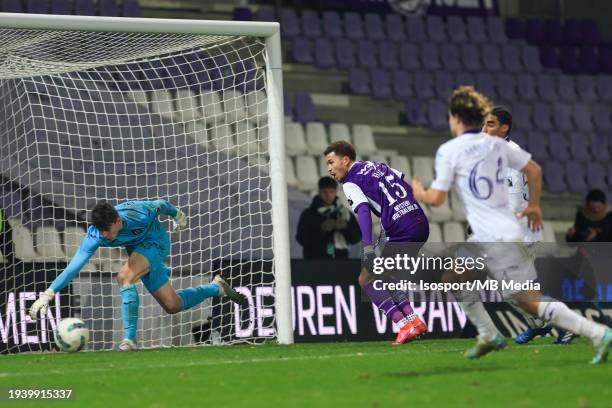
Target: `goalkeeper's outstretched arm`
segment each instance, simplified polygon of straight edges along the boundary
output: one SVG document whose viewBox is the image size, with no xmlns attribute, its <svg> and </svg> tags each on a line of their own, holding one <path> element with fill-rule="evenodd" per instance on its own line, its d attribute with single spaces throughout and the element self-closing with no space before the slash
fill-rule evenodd
<svg viewBox="0 0 612 408">
<path fill-rule="evenodd" d="M 35 321 L 39 312 L 46 315 L 49 303 L 56 293 L 65 288 L 78 274 L 99 246 L 98 241 L 88 235 L 84 239 L 79 249 L 62 273 L 56 277 L 47 290 L 43 293 L 40 296 L 29 309 L 29 316 Z"/>
<path fill-rule="evenodd" d="M 187 225 L 187 216 L 183 212 L 167 201 L 162 199 L 158 199 L 160 200 L 148 201 L 147 200 L 146 204 L 156 210 L 158 214 L 169 215 L 167 216 L 173 217 L 174 225 L 174 230 L 184 229 Z"/>
</svg>

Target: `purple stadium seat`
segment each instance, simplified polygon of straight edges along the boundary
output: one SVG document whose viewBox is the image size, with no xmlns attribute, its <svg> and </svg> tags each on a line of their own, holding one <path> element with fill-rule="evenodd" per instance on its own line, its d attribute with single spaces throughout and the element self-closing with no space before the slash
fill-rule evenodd
<svg viewBox="0 0 612 408">
<path fill-rule="evenodd" d="M 519 129 L 515 129 L 513 128 L 511 133 L 510 134 L 510 140 L 511 140 L 520 146 L 521 148 L 526 149 L 528 148 L 527 138 L 523 132 Z"/>
<path fill-rule="evenodd" d="M 569 19 L 565 21 L 562 29 L 563 33 L 563 43 L 570 45 L 581 45 L 584 41 L 580 24 L 578 20 L 574 19 Z"/>
<path fill-rule="evenodd" d="M 314 62 L 313 51 L 313 45 L 311 40 L 305 37 L 299 36 L 293 38 L 292 43 L 292 57 L 293 61 L 298 63 L 305 64 L 311 64 Z"/>
<path fill-rule="evenodd" d="M 420 99 L 430 99 L 435 97 L 434 82 L 432 73 L 429 71 L 418 71 L 414 73 L 415 95 Z"/>
<path fill-rule="evenodd" d="M 296 120 L 303 123 L 315 120 L 315 108 L 311 98 L 309 94 L 305 93 L 297 93 L 295 101 L 295 108 Z"/>
<path fill-rule="evenodd" d="M 473 72 L 481 71 L 483 69 L 481 61 L 479 49 L 476 44 L 461 44 L 460 48 L 462 63 L 466 70 Z"/>
<path fill-rule="evenodd" d="M 354 12 L 348 12 L 344 14 L 344 27 L 345 33 L 347 38 L 354 40 L 362 40 L 365 36 L 362 18 L 358 13 Z"/>
<path fill-rule="evenodd" d="M 428 38 L 425 27 L 425 23 L 422 17 L 418 16 L 413 17 L 409 17 L 405 19 L 406 30 L 407 36 L 408 41 L 415 43 L 420 43 L 427 42 Z"/>
<path fill-rule="evenodd" d="M 505 73 L 501 73 L 497 75 L 497 81 L 496 85 L 498 94 L 502 100 L 507 101 L 515 100 L 517 98 L 516 93 L 517 84 L 512 74 Z"/>
<path fill-rule="evenodd" d="M 484 72 L 476 73 L 475 81 L 476 89 L 482 93 L 486 96 L 491 99 L 496 100 L 498 96 L 496 89 L 495 83 L 495 78 L 492 74 Z"/>
<path fill-rule="evenodd" d="M 452 71 L 463 71 L 463 66 L 461 62 L 460 55 L 460 50 L 457 44 L 449 43 L 445 43 L 440 46 L 440 58 L 445 70 Z"/>
<path fill-rule="evenodd" d="M 50 1 L 48 0 L 27 0 L 26 5 L 26 9 L 28 13 L 46 14 L 49 13 L 50 9 Z"/>
<path fill-rule="evenodd" d="M 558 96 L 555 83 L 554 76 L 547 73 L 537 74 L 536 80 L 537 86 L 537 90 L 541 100 L 549 102 L 554 102 L 558 100 Z"/>
<path fill-rule="evenodd" d="M 394 70 L 392 73 L 392 83 L 393 91 L 395 99 L 402 100 L 406 100 L 413 97 L 414 95 L 412 74 L 405 70 Z"/>
<path fill-rule="evenodd" d="M 599 73 L 601 69 L 600 65 L 600 61 L 598 53 L 598 49 L 594 46 L 584 46 L 580 48 L 579 58 L 580 62 L 580 72 L 593 75 Z"/>
<path fill-rule="evenodd" d="M 603 38 L 596 21 L 592 19 L 586 19 L 580 22 L 583 40 L 583 44 L 599 45 L 603 42 Z"/>
<path fill-rule="evenodd" d="M 523 73 L 518 76 L 517 80 L 517 84 L 518 96 L 522 101 L 532 102 L 538 100 L 538 95 L 536 91 L 536 79 L 534 75 L 527 73 Z"/>
<path fill-rule="evenodd" d="M 292 101 L 288 94 L 284 94 L 283 97 L 284 115 L 288 117 L 293 117 L 293 108 Z"/>
<path fill-rule="evenodd" d="M 548 134 L 548 144 L 550 153 L 552 158 L 556 160 L 570 160 L 569 148 L 569 144 L 566 138 L 562 133 L 557 132 L 553 132 Z"/>
<path fill-rule="evenodd" d="M 409 125 L 418 126 L 426 126 L 428 122 L 427 121 L 426 113 L 423 108 L 425 104 L 420 101 L 416 99 L 410 99 L 406 101 L 405 108 L 405 114 L 406 120 Z"/>
<path fill-rule="evenodd" d="M 490 72 L 498 72 L 502 70 L 502 57 L 500 53 L 500 49 L 498 45 L 490 44 L 485 44 L 481 46 L 483 64 L 485 69 Z"/>
<path fill-rule="evenodd" d="M 381 68 L 391 69 L 395 69 L 400 67 L 398 52 L 398 48 L 396 44 L 390 41 L 383 40 L 378 42 L 379 58 Z"/>
<path fill-rule="evenodd" d="M 605 75 L 601 75 L 596 78 L 597 83 L 597 87 L 600 99 L 606 102 L 612 102 L 612 77 Z"/>
<path fill-rule="evenodd" d="M 558 94 L 561 100 L 567 102 L 575 102 L 577 99 L 576 86 L 574 76 L 566 75 L 559 75 L 557 78 L 557 86 Z"/>
<path fill-rule="evenodd" d="M 344 33 L 343 24 L 339 14 L 333 11 L 324 11 L 323 14 L 323 30 L 326 36 L 330 38 L 340 38 L 344 37 Z"/>
<path fill-rule="evenodd" d="M 565 166 L 565 172 L 568 191 L 574 193 L 584 193 L 588 188 L 586 181 L 586 176 L 585 167 L 583 164 L 573 161 L 564 162 Z"/>
<path fill-rule="evenodd" d="M 540 60 L 540 56 L 538 48 L 533 46 L 521 46 L 521 59 L 523 65 L 527 71 L 536 73 L 541 71 L 542 67 Z"/>
<path fill-rule="evenodd" d="M 391 79 L 390 75 L 388 71 L 383 69 L 374 69 L 370 71 L 371 94 L 374 99 L 381 100 L 387 100 L 392 98 L 392 94 Z"/>
<path fill-rule="evenodd" d="M 569 74 L 576 74 L 580 72 L 581 68 L 579 57 L 579 49 L 576 47 L 570 46 L 560 47 L 560 59 L 559 57 L 560 66 L 563 72 Z"/>
<path fill-rule="evenodd" d="M 514 103 L 511 110 L 513 118 L 513 129 L 524 130 L 528 132 L 533 129 L 533 124 L 531 118 L 531 108 L 528 104 L 520 103 Z"/>
<path fill-rule="evenodd" d="M 543 25 L 544 35 L 544 42 L 549 45 L 553 45 L 558 46 L 563 44 L 563 36 L 560 19 L 549 19 L 544 21 Z"/>
<path fill-rule="evenodd" d="M 437 15 L 430 15 L 425 18 L 425 23 L 427 36 L 429 40 L 438 43 L 443 43 L 449 40 L 444 22 L 441 16 Z"/>
<path fill-rule="evenodd" d="M 320 37 L 315 39 L 314 48 L 314 62 L 316 67 L 322 69 L 328 69 L 334 67 L 335 63 L 334 52 L 334 48 L 332 42 L 327 38 L 322 38 Z"/>
<path fill-rule="evenodd" d="M 566 183 L 564 177 L 564 169 L 560 162 L 556 161 L 548 161 L 543 164 L 543 169 L 545 186 L 546 190 L 552 193 L 562 193 L 568 191 Z"/>
<path fill-rule="evenodd" d="M 569 135 L 569 146 L 571 155 L 576 161 L 585 162 L 589 161 L 591 158 L 588 148 L 588 138 L 585 138 L 583 134 L 575 132 L 571 132 Z"/>
<path fill-rule="evenodd" d="M 435 71 L 434 74 L 434 88 L 439 99 L 446 100 L 450 96 L 452 92 L 455 87 L 455 84 L 452 75 L 447 71 Z"/>
<path fill-rule="evenodd" d="M 545 45 L 545 37 L 543 23 L 542 21 L 536 18 L 528 18 L 525 24 L 525 38 L 529 44 L 534 45 Z"/>
<path fill-rule="evenodd" d="M 439 49 L 437 44 L 430 43 L 420 44 L 420 52 L 422 64 L 425 69 L 432 70 L 438 70 L 442 68 L 440 61 Z"/>
<path fill-rule="evenodd" d="M 51 14 L 68 15 L 72 15 L 73 13 L 72 3 L 65 0 L 52 0 L 51 3 Z"/>
<path fill-rule="evenodd" d="M 487 42 L 487 34 L 486 30 L 485 21 L 480 17 L 471 16 L 467 18 L 467 34 L 470 41 L 474 43 L 483 43 Z"/>
<path fill-rule="evenodd" d="M 393 41 L 398 42 L 402 42 L 406 40 L 406 33 L 404 27 L 404 23 L 401 15 L 393 13 L 385 14 L 385 23 L 387 38 Z"/>
<path fill-rule="evenodd" d="M 20 0 L 3 0 L 2 5 L 2 12 L 17 13 L 21 13 L 25 12 L 22 1 Z"/>
<path fill-rule="evenodd" d="M 452 15 L 447 18 L 447 23 L 448 33 L 451 41 L 458 43 L 468 42 L 468 34 L 466 24 L 462 17 L 457 15 Z"/>
<path fill-rule="evenodd" d="M 281 9 L 279 14 L 280 18 L 280 23 L 281 33 L 283 37 L 289 39 L 301 35 L 301 28 L 299 23 L 299 19 L 297 14 L 296 9 L 284 8 Z"/>
<path fill-rule="evenodd" d="M 597 132 L 591 136 L 589 146 L 591 154 L 594 159 L 601 162 L 608 162 L 610 159 L 610 145 L 607 136 Z M 612 179 L 608 180 L 612 183 Z"/>
<path fill-rule="evenodd" d="M 600 189 L 606 191 L 609 185 L 606 182 L 606 173 L 604 168 L 601 163 L 588 162 L 586 166 L 586 182 L 590 189 Z"/>
<path fill-rule="evenodd" d="M 366 37 L 371 40 L 382 40 L 386 38 L 385 32 L 382 19 L 379 14 L 371 13 L 367 13 L 364 18 L 365 24 L 365 29 Z"/>
<path fill-rule="evenodd" d="M 612 74 L 612 45 L 606 44 L 600 48 L 599 55 L 600 53 L 599 64 L 600 72 L 607 74 Z"/>
<path fill-rule="evenodd" d="M 574 127 L 572 121 L 572 111 L 571 106 L 563 103 L 555 103 L 553 107 L 554 124 L 557 130 L 566 132 L 573 131 Z"/>
<path fill-rule="evenodd" d="M 268 22 L 277 21 L 275 15 L 274 7 L 262 5 L 258 7 L 258 9 L 254 12 L 253 19 L 255 21 L 264 22 Z"/>
<path fill-rule="evenodd" d="M 522 147 L 529 151 L 537 161 L 541 161 L 548 160 L 550 156 L 548 150 L 548 138 L 543 133 L 539 132 L 532 132 L 527 132 L 528 138 L 527 145 Z"/>
<path fill-rule="evenodd" d="M 429 127 L 435 130 L 443 131 L 448 129 L 448 109 L 447 105 L 443 102 L 439 100 L 430 100 L 428 104 L 427 111 L 427 119 Z"/>
<path fill-rule="evenodd" d="M 138 0 L 123 0 L 122 16 L 129 17 L 141 17 L 142 14 L 140 6 Z"/>
<path fill-rule="evenodd" d="M 233 8 L 232 16 L 232 20 L 237 21 L 253 21 L 253 13 L 249 7 L 241 6 L 237 6 Z M 102 13 L 102 9 L 100 12 Z"/>
<path fill-rule="evenodd" d="M 572 106 L 572 115 L 575 126 L 579 131 L 590 131 L 594 130 L 594 125 L 593 123 L 591 110 L 589 106 L 583 103 L 579 103 Z"/>
<path fill-rule="evenodd" d="M 525 38 L 526 32 L 525 22 L 517 18 L 507 18 L 505 21 L 505 32 L 508 39 L 515 40 L 521 40 Z"/>
<path fill-rule="evenodd" d="M 486 17 L 487 37 L 486 41 L 492 42 L 496 44 L 506 44 L 508 40 L 506 33 L 505 25 L 503 19 L 500 17 L 494 17 L 492 16 L 487 18 Z"/>
<path fill-rule="evenodd" d="M 532 114 L 534 126 L 538 129 L 544 131 L 548 131 L 553 130 L 552 116 L 552 112 L 549 103 L 535 103 L 533 107 L 533 114 Z"/>
<path fill-rule="evenodd" d="M 400 65 L 405 69 L 413 71 L 423 68 L 422 67 L 419 56 L 419 52 L 418 48 L 415 44 L 409 43 L 401 43 L 399 50 Z"/>
<path fill-rule="evenodd" d="M 456 77 L 454 82 L 455 86 L 460 86 L 464 85 L 476 87 L 476 82 L 475 75 L 471 73 L 463 71 L 456 73 Z"/>
<path fill-rule="evenodd" d="M 370 94 L 371 90 L 370 83 L 370 77 L 368 72 L 366 69 L 358 67 L 354 67 L 349 70 L 349 90 L 353 93 L 361 95 L 366 95 Z"/>
<path fill-rule="evenodd" d="M 93 0 L 75 0 L 75 14 L 78 15 L 83 15 L 92 16 L 96 14 L 95 6 L 94 5 Z"/>
<path fill-rule="evenodd" d="M 524 71 L 522 64 L 521 65 L 520 51 L 518 47 L 513 45 L 508 45 L 502 48 L 502 61 L 506 71 L 516 73 Z"/>
<path fill-rule="evenodd" d="M 301 13 L 301 25 L 303 34 L 309 37 L 320 37 L 323 33 L 321 20 L 318 13 L 313 10 L 303 10 Z"/>
<path fill-rule="evenodd" d="M 350 40 L 344 38 L 340 38 L 335 41 L 336 58 L 337 68 L 344 69 L 348 69 L 356 65 L 355 52 L 355 47 L 354 43 Z"/>
<path fill-rule="evenodd" d="M 373 41 L 366 40 L 360 40 L 357 44 L 357 60 L 359 65 L 366 68 L 374 68 L 378 66 L 377 55 L 377 48 Z"/>
<path fill-rule="evenodd" d="M 120 10 L 116 0 L 99 0 L 99 15 L 104 16 L 116 17 L 120 15 Z"/>
<path fill-rule="evenodd" d="M 555 47 L 548 46 L 540 47 L 540 60 L 542 67 L 552 69 L 556 69 L 560 67 L 559 56 Z"/>
<path fill-rule="evenodd" d="M 592 107 L 592 115 L 595 128 L 601 131 L 609 131 L 612 127 L 612 110 L 609 105 L 605 104 L 593 104 Z"/>
</svg>

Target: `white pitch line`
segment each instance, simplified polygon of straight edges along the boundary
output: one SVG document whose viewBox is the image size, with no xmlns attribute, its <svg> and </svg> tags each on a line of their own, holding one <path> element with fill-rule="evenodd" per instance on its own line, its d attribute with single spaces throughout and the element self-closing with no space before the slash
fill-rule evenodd
<svg viewBox="0 0 612 408">
<path fill-rule="evenodd" d="M 362 353 L 358 352 L 354 353 L 321 355 L 311 356 L 284 357 L 270 358 L 261 358 L 237 360 L 219 361 L 204 361 L 187 362 L 176 364 L 156 364 L 141 366 L 117 366 L 115 362 L 106 364 L 114 366 L 91 368 L 52 370 L 29 372 L 0 372 L 0 378 L 30 376 L 28 377 L 58 375 L 94 373 L 98 372 L 130 370 L 157 369 L 167 369 L 210 366 L 217 366 L 235 364 L 247 364 L 277 362 L 285 362 L 307 360 L 321 360 L 338 358 L 367 357 L 391 355 L 398 354 L 396 352 Z M 463 349 L 451 350 L 447 349 L 438 351 L 428 350 L 427 353 L 462 351 Z"/>
</svg>

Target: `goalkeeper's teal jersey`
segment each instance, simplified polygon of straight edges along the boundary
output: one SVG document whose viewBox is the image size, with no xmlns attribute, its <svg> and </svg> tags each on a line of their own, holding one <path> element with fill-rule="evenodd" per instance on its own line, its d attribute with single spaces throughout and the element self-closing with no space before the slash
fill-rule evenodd
<svg viewBox="0 0 612 408">
<path fill-rule="evenodd" d="M 66 268 L 53 282 L 50 287 L 56 293 L 68 285 L 80 271 L 94 253 L 98 247 L 132 247 L 150 239 L 154 239 L 160 234 L 165 234 L 165 231 L 157 216 L 161 214 L 176 217 L 178 209 L 163 199 L 154 201 L 130 201 L 120 204 L 115 207 L 123 222 L 123 226 L 115 239 L 111 241 L 104 238 L 98 228 L 90 224 L 86 235 L 77 252 Z"/>
</svg>

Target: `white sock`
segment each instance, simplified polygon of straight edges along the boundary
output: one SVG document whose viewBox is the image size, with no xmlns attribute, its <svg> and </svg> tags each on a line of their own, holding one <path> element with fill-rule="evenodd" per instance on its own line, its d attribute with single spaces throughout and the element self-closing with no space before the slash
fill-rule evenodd
<svg viewBox="0 0 612 408">
<path fill-rule="evenodd" d="M 568 308 L 564 303 L 557 301 L 544 301 L 539 303 L 538 308 L 538 315 L 544 320 L 560 328 L 564 329 L 591 339 L 594 344 L 598 344 L 604 336 L 605 330 L 604 326 L 589 320 Z"/>
<path fill-rule="evenodd" d="M 519 307 L 513 302 L 509 302 L 510 305 L 518 312 L 522 315 L 530 329 L 535 329 L 543 327 L 546 323 L 542 320 L 533 316 Z"/>
<path fill-rule="evenodd" d="M 470 321 L 476 328 L 479 334 L 480 339 L 486 342 L 492 341 L 499 333 L 494 323 L 485 309 L 482 302 L 459 302 L 459 303 L 465 312 Z"/>
</svg>

